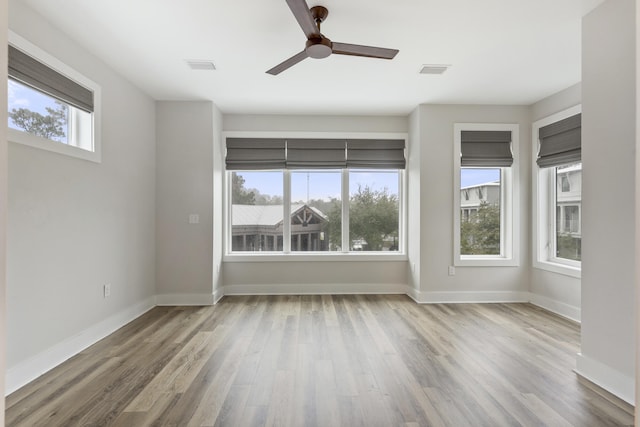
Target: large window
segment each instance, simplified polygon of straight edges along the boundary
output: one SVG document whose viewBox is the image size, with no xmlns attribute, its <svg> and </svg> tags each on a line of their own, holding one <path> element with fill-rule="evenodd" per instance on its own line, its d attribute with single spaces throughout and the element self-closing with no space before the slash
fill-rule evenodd
<svg viewBox="0 0 640 427">
<path fill-rule="evenodd" d="M 582 175 L 581 152 L 581 124 L 580 105 L 539 121 L 533 124 L 534 150 L 534 184 L 535 210 L 534 233 L 535 243 L 534 266 L 552 271 L 579 277 L 581 264 L 581 224 L 582 210 L 581 201 Z"/>
<path fill-rule="evenodd" d="M 12 141 L 72 156 L 100 162 L 100 146 L 97 132 L 99 104 L 99 89 L 97 85 L 15 34 L 10 33 L 8 68 L 8 117 L 9 139 Z"/>
<path fill-rule="evenodd" d="M 518 125 L 482 124 L 456 124 L 454 146 L 455 187 L 454 204 L 454 265 L 464 266 L 483 265 L 517 265 L 516 239 L 517 235 L 516 217 L 513 209 L 517 204 L 514 200 L 517 196 L 513 191 L 516 167 L 515 154 L 517 150 Z"/>
<path fill-rule="evenodd" d="M 356 253 L 383 253 L 390 254 L 403 252 L 402 229 L 402 182 L 404 163 L 404 140 L 304 140 L 227 138 L 227 175 L 230 203 L 228 209 L 230 242 L 227 251 L 232 254 L 243 254 L 259 252 L 292 254 L 299 253 L 333 254 Z"/>
</svg>

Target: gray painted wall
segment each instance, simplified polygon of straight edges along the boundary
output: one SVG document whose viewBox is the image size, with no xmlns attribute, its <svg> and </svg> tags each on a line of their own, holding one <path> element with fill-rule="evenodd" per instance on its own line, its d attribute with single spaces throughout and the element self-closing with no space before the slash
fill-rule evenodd
<svg viewBox="0 0 640 427">
<path fill-rule="evenodd" d="M 599 384 L 621 389 L 616 391 L 633 402 L 634 354 L 635 346 L 634 265 L 637 260 L 634 246 L 635 220 L 635 110 L 636 106 L 635 5 L 634 0 L 609 0 L 583 18 L 582 111 L 583 205 L 582 312 L 582 354 L 578 361 L 578 369 Z M 611 384 L 616 377 L 620 379 Z"/>
<path fill-rule="evenodd" d="M 528 107 L 504 106 L 420 105 L 421 156 L 420 173 L 421 224 L 420 228 L 421 244 L 420 252 L 422 300 L 440 299 L 429 297 L 430 293 L 442 293 L 463 292 L 472 300 L 482 300 L 484 295 L 490 300 L 499 295 L 508 295 L 514 292 L 527 292 L 529 287 L 529 276 L 530 256 L 528 233 L 530 218 L 530 124 Z M 520 125 L 519 170 L 519 186 L 515 189 L 520 199 L 519 212 L 520 222 L 519 267 L 456 267 L 456 276 L 448 276 L 448 266 L 453 265 L 453 197 L 459 197 L 459 191 L 453 190 L 454 162 L 453 157 L 454 123 L 516 123 Z"/>
<path fill-rule="evenodd" d="M 25 6 L 23 2 L 11 1 L 9 28 L 102 86 L 102 163 L 98 164 L 9 142 L 9 161 L 8 277 L 7 296 L 8 310 L 7 365 L 8 369 L 65 341 L 81 335 L 85 329 L 140 303 L 152 304 L 155 293 L 155 131 L 155 107 L 150 98 Z M 112 283 L 111 298 L 103 298 L 102 285 Z"/>
<path fill-rule="evenodd" d="M 192 303 L 185 295 L 213 295 L 213 270 L 214 240 L 220 242 L 220 236 L 214 236 L 214 139 L 219 138 L 220 114 L 212 102 L 179 102 L 163 101 L 156 103 L 157 164 L 156 175 L 156 265 L 157 289 L 160 303 Z M 199 215 L 199 224 L 189 224 L 189 214 Z M 208 303 L 205 297 L 201 302 Z"/>
<path fill-rule="evenodd" d="M 416 108 L 409 117 L 409 131 L 407 173 L 408 188 L 407 211 L 408 230 L 411 231 L 407 233 L 408 261 L 407 271 L 408 279 L 408 284 L 414 298 L 418 297 L 420 289 L 421 265 L 420 259 L 421 243 L 421 216 L 423 200 L 421 198 L 421 183 L 420 185 L 421 170 L 420 166 L 421 160 L 421 155 L 422 127 L 420 121 L 420 109 Z"/>
<path fill-rule="evenodd" d="M 223 268 L 223 281 L 226 293 L 247 293 L 364 292 L 396 291 L 406 293 L 407 277 L 407 261 L 376 261 L 346 262 L 342 261 L 304 262 L 297 261 L 284 264 L 276 260 L 275 262 L 225 262 Z M 280 132 L 364 132 L 408 133 L 408 117 L 334 116 L 223 115 L 223 131 Z"/>
</svg>

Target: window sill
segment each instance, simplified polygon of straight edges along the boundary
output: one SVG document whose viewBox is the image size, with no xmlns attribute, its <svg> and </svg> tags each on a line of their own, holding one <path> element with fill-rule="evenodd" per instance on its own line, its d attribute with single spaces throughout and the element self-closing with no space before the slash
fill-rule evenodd
<svg viewBox="0 0 640 427">
<path fill-rule="evenodd" d="M 407 255 L 402 253 L 393 254 L 377 253 L 353 253 L 315 254 L 303 253 L 299 254 L 261 253 L 254 253 L 250 254 L 226 254 L 223 258 L 223 262 L 388 262 L 400 262 L 409 260 Z"/>
<path fill-rule="evenodd" d="M 99 152 L 95 151 L 90 151 L 77 147 L 54 141 L 11 128 L 8 128 L 8 141 L 11 142 L 56 153 L 97 163 L 101 163 L 101 157 Z"/>
<path fill-rule="evenodd" d="M 534 268 L 543 270 L 576 278 L 581 279 L 581 267 L 576 267 L 554 262 L 546 261 L 534 261 Z"/>
<path fill-rule="evenodd" d="M 454 260 L 454 266 L 467 267 L 516 267 L 520 265 L 517 260 L 512 258 L 508 258 L 491 256 L 469 256 L 467 257 L 462 257 Z"/>
</svg>

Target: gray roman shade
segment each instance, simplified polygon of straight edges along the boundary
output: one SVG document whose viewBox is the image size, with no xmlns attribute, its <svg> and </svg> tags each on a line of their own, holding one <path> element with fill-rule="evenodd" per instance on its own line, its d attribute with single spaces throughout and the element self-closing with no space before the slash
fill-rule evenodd
<svg viewBox="0 0 640 427">
<path fill-rule="evenodd" d="M 255 138 L 226 138 L 227 151 L 226 158 L 226 170 L 252 170 L 281 169 L 285 168 L 285 140 L 281 139 Z"/>
<path fill-rule="evenodd" d="M 461 131 L 461 167 L 510 167 L 513 162 L 513 158 L 511 148 L 511 131 Z"/>
<path fill-rule="evenodd" d="M 537 161 L 538 166 L 542 168 L 559 166 L 566 164 L 581 162 L 581 113 L 562 120 L 543 127 L 539 129 L 539 136 L 540 146 Z"/>
<path fill-rule="evenodd" d="M 286 169 L 341 169 L 346 167 L 346 157 L 345 148 L 346 144 L 344 139 L 339 140 L 335 139 L 287 139 L 287 146 Z"/>
<path fill-rule="evenodd" d="M 404 149 L 405 145 L 405 140 L 380 140 L 309 139 L 251 138 L 227 138 L 226 143 L 227 150 L 226 165 L 227 170 L 293 169 L 331 169 L 354 168 L 381 169 L 405 169 Z"/>
<path fill-rule="evenodd" d="M 63 102 L 90 113 L 94 110 L 93 92 L 23 52 L 9 44 L 8 65 L 8 73 L 9 77 L 57 99 Z"/>
<path fill-rule="evenodd" d="M 406 163 L 404 154 L 405 140 L 363 140 L 347 140 L 347 168 L 354 168 L 381 169 L 404 169 Z"/>
</svg>

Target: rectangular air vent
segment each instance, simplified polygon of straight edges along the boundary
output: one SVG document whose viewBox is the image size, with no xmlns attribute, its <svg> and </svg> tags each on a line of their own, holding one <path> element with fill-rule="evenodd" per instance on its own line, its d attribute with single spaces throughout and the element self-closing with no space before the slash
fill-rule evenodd
<svg viewBox="0 0 640 427">
<path fill-rule="evenodd" d="M 216 68 L 213 62 L 206 60 L 186 60 L 187 63 L 189 67 L 193 70 L 215 70 Z"/>
<path fill-rule="evenodd" d="M 441 65 L 423 65 L 421 69 L 420 70 L 420 74 L 429 74 L 433 75 L 442 74 L 451 66 L 449 65 L 439 64 Z"/>
</svg>

